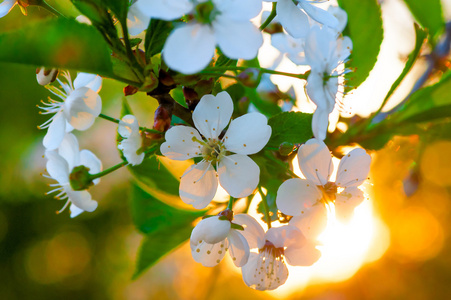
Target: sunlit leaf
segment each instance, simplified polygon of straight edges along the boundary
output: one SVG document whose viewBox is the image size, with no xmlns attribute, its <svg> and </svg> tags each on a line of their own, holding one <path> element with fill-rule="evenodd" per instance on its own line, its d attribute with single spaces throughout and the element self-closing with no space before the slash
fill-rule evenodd
<svg viewBox="0 0 451 300">
<path fill-rule="evenodd" d="M 278 148 L 282 142 L 287 142 L 297 144 L 302 144 L 313 136 L 312 130 L 311 128 L 312 114 L 303 113 L 299 112 L 282 112 L 269 119 L 268 123 L 272 128 L 272 134 L 270 139 L 266 147 L 271 147 Z"/>
<path fill-rule="evenodd" d="M 435 37 L 443 30 L 445 23 L 443 16 L 441 4 L 441 0 L 426 0 L 428 1 L 420 0 L 404 0 L 413 15 L 418 22 L 423 28 L 427 28 L 431 36 Z"/>
<path fill-rule="evenodd" d="M 146 56 L 149 58 L 156 54 L 161 52 L 163 48 L 165 42 L 167 38 L 173 27 L 172 22 L 165 21 L 156 19 L 152 19 L 147 29 L 146 33 L 145 42 Z"/>
</svg>

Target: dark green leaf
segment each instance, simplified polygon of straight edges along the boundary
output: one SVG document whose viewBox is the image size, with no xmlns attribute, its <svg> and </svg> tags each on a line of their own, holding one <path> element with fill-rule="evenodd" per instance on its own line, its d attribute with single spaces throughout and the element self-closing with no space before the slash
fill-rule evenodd
<svg viewBox="0 0 451 300">
<path fill-rule="evenodd" d="M 130 45 L 132 48 L 138 46 L 142 41 L 142 39 L 140 38 L 134 38 L 130 39 Z"/>
<path fill-rule="evenodd" d="M 272 128 L 272 134 L 267 146 L 273 148 L 278 148 L 280 144 L 284 142 L 288 142 L 294 144 L 301 144 L 310 139 L 313 135 L 311 127 L 312 118 L 312 114 L 303 113 L 299 112 L 282 112 L 269 119 L 268 123 Z"/>
<path fill-rule="evenodd" d="M 268 206 L 270 213 L 271 220 L 274 221 L 278 220 L 278 215 L 277 213 L 278 211 L 276 203 L 276 197 L 278 189 L 282 183 L 283 181 L 279 179 L 273 178 L 269 180 L 265 186 L 267 190 L 266 201 L 267 199 Z M 267 221 L 266 219 L 265 212 L 265 208 L 262 202 L 263 200 L 258 204 L 257 208 L 257 212 L 261 213 L 262 215 L 261 219 L 265 222 Z"/>
<path fill-rule="evenodd" d="M 118 20 L 122 23 L 126 23 L 127 15 L 129 4 L 129 0 L 101 0 L 104 4 L 107 7 L 115 14 Z M 100 0 L 95 0 L 98 1 Z"/>
<path fill-rule="evenodd" d="M 60 18 L 47 21 L 39 22 L 23 27 L 17 30 L 1 34 L 0 37 L 0 61 L 48 67 L 70 69 L 103 75 L 109 77 L 113 77 L 113 68 L 108 47 L 99 33 L 91 26 L 86 25 L 73 20 Z"/>
<path fill-rule="evenodd" d="M 185 97 L 183 92 L 183 88 L 181 86 L 177 86 L 177 87 L 171 90 L 170 93 L 170 94 L 174 100 L 182 106 L 186 108 L 188 108 L 188 106 L 186 103 Z"/>
<path fill-rule="evenodd" d="M 373 68 L 376 62 L 383 36 L 383 31 L 381 14 L 381 10 L 377 0 L 339 0 L 338 3 L 347 13 L 348 17 L 348 24 L 343 34 L 350 37 L 353 43 L 353 49 L 350 58 L 350 62 L 346 64 L 346 68 L 355 68 L 355 72 L 352 72 L 346 75 L 347 85 L 350 89 L 357 87 L 366 79 Z"/>
<path fill-rule="evenodd" d="M 134 276 L 134 279 L 146 269 L 154 264 L 163 256 L 178 246 L 190 237 L 192 229 L 192 222 L 196 219 L 204 215 L 205 211 L 190 211 L 178 209 L 168 205 L 160 201 L 140 188 L 136 185 L 132 185 L 131 197 L 132 201 L 132 216 L 136 227 L 142 232 L 146 234 L 139 251 L 137 264 Z"/>
<path fill-rule="evenodd" d="M 268 117 L 271 117 L 279 113 L 282 111 L 280 107 L 274 102 L 269 99 L 263 99 L 257 92 L 255 88 L 251 88 L 245 87 L 246 94 L 245 92 L 246 97 L 248 97 L 250 101 L 260 112 Z"/>
<path fill-rule="evenodd" d="M 147 30 L 145 40 L 146 57 L 149 58 L 156 54 L 161 52 L 163 48 L 165 42 L 167 38 L 173 27 L 172 22 L 165 21 L 156 19 L 152 19 Z"/>
<path fill-rule="evenodd" d="M 442 9 L 440 0 L 403 0 L 407 5 L 415 18 L 422 27 L 428 29 L 430 34 L 433 38 L 440 34 L 443 29 L 445 24 L 442 12 Z"/>
</svg>

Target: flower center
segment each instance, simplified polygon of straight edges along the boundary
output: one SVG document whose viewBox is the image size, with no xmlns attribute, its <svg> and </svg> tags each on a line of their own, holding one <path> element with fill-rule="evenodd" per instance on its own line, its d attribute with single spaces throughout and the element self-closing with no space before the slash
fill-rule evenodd
<svg viewBox="0 0 451 300">
<path fill-rule="evenodd" d="M 257 284 L 257 289 L 272 289 L 282 284 L 286 278 L 285 273 L 288 273 L 284 260 L 284 248 L 276 248 L 272 242 L 266 240 L 265 244 L 263 248 L 259 249 L 259 256 L 258 261 L 255 272 L 255 277 Z"/>
<path fill-rule="evenodd" d="M 211 0 L 201 3 L 197 4 L 194 10 L 194 16 L 196 20 L 200 23 L 205 24 L 211 24 L 214 19 L 219 12 L 215 7 L 215 6 Z"/>
<path fill-rule="evenodd" d="M 222 142 L 215 139 L 203 143 L 202 154 L 203 158 L 207 161 L 210 162 L 214 165 L 222 159 L 225 155 L 226 151 L 225 152 L 225 147 Z"/>
<path fill-rule="evenodd" d="M 322 191 L 323 195 L 323 199 L 327 202 L 331 202 L 335 201 L 337 192 L 337 185 L 333 182 L 328 181 L 324 186 L 318 186 L 321 191 Z"/>
</svg>

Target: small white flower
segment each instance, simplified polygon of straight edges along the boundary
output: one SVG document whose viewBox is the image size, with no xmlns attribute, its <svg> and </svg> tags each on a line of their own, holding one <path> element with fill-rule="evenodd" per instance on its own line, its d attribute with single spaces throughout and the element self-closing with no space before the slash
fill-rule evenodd
<svg viewBox="0 0 451 300">
<path fill-rule="evenodd" d="M 17 1 L 15 0 L 5 0 L 1 3 L 0 4 L 0 18 L 1 18 L 7 15 L 11 10 L 17 3 Z"/>
<path fill-rule="evenodd" d="M 348 57 L 352 48 L 352 42 L 349 37 L 337 37 L 337 33 L 327 28 L 321 28 L 314 26 L 307 37 L 305 47 L 305 55 L 306 61 L 311 67 L 311 72 L 307 79 L 307 83 L 306 90 L 309 97 L 317 106 L 317 111 L 315 111 L 313 118 L 312 127 L 315 137 L 324 141 L 326 134 L 329 114 L 333 111 L 339 90 L 339 86 L 343 81 L 344 68 L 342 66 L 344 62 Z"/>
<path fill-rule="evenodd" d="M 198 223 L 192 232 L 190 239 L 190 244 L 192 255 L 196 262 L 202 263 L 205 267 L 212 267 L 218 264 L 223 258 L 228 250 L 236 267 L 241 267 L 247 263 L 249 256 L 249 247 L 248 243 L 239 230 L 232 228 L 233 211 L 225 210 L 216 216 L 207 218 Z"/>
<path fill-rule="evenodd" d="M 174 160 L 184 160 L 196 157 L 203 158 L 200 162 L 189 168 L 182 177 L 179 190 L 181 199 L 187 204 L 191 204 L 198 209 L 206 207 L 214 197 L 218 186 L 218 177 L 221 185 L 232 197 L 239 198 L 247 196 L 253 192 L 259 181 L 260 168 L 248 155 L 259 152 L 267 143 L 271 135 L 271 128 L 267 123 L 266 117 L 259 113 L 249 113 L 231 121 L 226 133 L 221 133 L 229 123 L 233 110 L 233 102 L 227 92 L 221 92 L 217 96 L 207 95 L 203 96 L 193 113 L 193 120 L 197 130 L 188 126 L 174 126 L 165 133 L 166 142 L 161 145 L 162 154 Z"/>
<path fill-rule="evenodd" d="M 226 56 L 233 59 L 244 59 L 248 60 L 254 58 L 263 42 L 262 34 L 250 19 L 258 15 L 262 7 L 262 0 L 223 0 L 201 1 L 177 0 L 156 0 L 154 1 L 140 1 L 136 4 L 142 12 L 153 18 L 172 20 L 179 18 L 186 14 L 193 14 L 193 20 L 174 29 L 166 41 L 163 51 L 163 57 L 168 66 L 172 69 L 187 74 L 192 74 L 202 70 L 210 63 L 217 45 Z"/>
<path fill-rule="evenodd" d="M 242 233 L 248 242 L 252 252 L 251 252 L 248 263 L 242 267 L 242 271 L 243 279 L 247 285 L 258 290 L 273 290 L 284 284 L 288 277 L 288 270 L 286 263 L 295 266 L 309 266 L 315 263 L 321 257 L 321 252 L 316 247 L 317 243 L 312 240 L 306 238 L 298 228 L 288 225 L 276 228 L 271 228 L 265 233 L 263 229 L 254 219 L 249 216 L 244 214 L 240 214 L 235 217 L 235 222 L 243 226 L 244 230 Z"/>
<path fill-rule="evenodd" d="M 43 142 L 44 147 L 48 150 L 53 150 L 58 148 L 64 137 L 66 132 L 71 132 L 74 128 L 82 131 L 88 129 L 93 124 L 96 117 L 100 114 L 102 105 L 100 96 L 96 92 L 100 90 L 102 80 L 100 76 L 83 73 L 79 74 L 72 85 L 71 79 L 69 73 L 65 73 L 64 76 L 68 83 L 64 83 L 57 79 L 63 90 L 58 89 L 52 86 L 47 86 L 48 90 L 55 95 L 64 101 L 57 101 L 49 98 L 49 103 L 41 102 L 44 104 L 38 108 L 44 110 L 43 114 L 55 114 L 38 128 L 42 129 L 49 128 L 45 136 Z"/>
<path fill-rule="evenodd" d="M 337 19 L 330 13 L 311 4 L 320 1 L 296 0 L 273 0 L 272 2 L 277 2 L 277 11 L 278 19 L 284 28 L 292 37 L 297 38 L 306 37 L 309 31 L 310 25 L 308 16 L 314 20 L 331 28 L 336 28 L 339 24 Z"/>
<path fill-rule="evenodd" d="M 133 36 L 137 35 L 146 30 L 149 25 L 150 19 L 150 17 L 144 14 L 140 9 L 137 2 L 141 2 L 146 0 L 137 0 L 139 1 L 134 1 L 134 2 L 129 8 L 129 9 L 127 17 L 127 24 L 128 30 L 130 35 Z"/>
<path fill-rule="evenodd" d="M 139 124 L 134 115 L 125 115 L 119 123 L 118 132 L 124 140 L 118 143 L 118 149 L 122 150 L 123 154 L 127 161 L 132 165 L 137 165 L 141 164 L 144 158 L 144 153 L 137 154 L 137 152 L 142 146 L 142 141 L 139 129 Z"/>
<path fill-rule="evenodd" d="M 327 224 L 327 212 L 323 203 L 335 203 L 336 218 L 346 221 L 353 215 L 354 208 L 364 200 L 363 192 L 358 188 L 367 178 L 371 162 L 371 158 L 364 149 L 359 148 L 353 150 L 343 157 L 339 164 L 336 182 L 329 182 L 333 169 L 332 158 L 329 150 L 323 142 L 317 139 L 311 139 L 299 148 L 298 153 L 299 166 L 306 179 L 295 178 L 285 181 L 278 189 L 276 201 L 278 209 L 285 214 L 295 216 L 292 221 L 299 227 L 305 235 L 314 237 L 320 234 Z M 338 188 L 345 189 L 338 194 Z M 296 219 L 298 215 L 300 219 Z"/>
<path fill-rule="evenodd" d="M 276 33 L 271 35 L 271 42 L 273 46 L 283 53 L 286 53 L 287 57 L 294 63 L 298 65 L 306 65 L 304 49 L 305 43 L 305 38 L 294 38 L 288 34 L 282 33 Z"/>
<path fill-rule="evenodd" d="M 86 190 L 80 191 L 74 191 L 70 185 L 69 176 L 74 167 L 82 165 L 90 169 L 88 173 L 92 174 L 99 173 L 102 169 L 101 161 L 89 150 L 84 150 L 80 151 L 77 139 L 72 133 L 68 133 L 64 137 L 58 150 L 46 151 L 45 156 L 48 160 L 46 166 L 49 176 L 45 176 L 58 182 L 54 184 L 50 184 L 54 189 L 47 193 L 60 192 L 54 197 L 63 200 L 67 199 L 66 203 L 58 213 L 62 212 L 71 203 L 71 217 L 74 217 L 84 211 L 93 212 L 97 207 L 97 202 L 93 200 L 90 193 Z M 100 178 L 93 180 L 94 185 L 100 182 Z"/>
</svg>

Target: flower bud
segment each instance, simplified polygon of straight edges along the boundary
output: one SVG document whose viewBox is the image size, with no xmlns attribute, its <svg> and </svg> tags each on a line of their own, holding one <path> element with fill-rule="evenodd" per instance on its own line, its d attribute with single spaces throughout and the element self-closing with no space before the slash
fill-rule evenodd
<svg viewBox="0 0 451 300">
<path fill-rule="evenodd" d="M 125 96 L 129 96 L 134 94 L 138 92 L 139 90 L 140 89 L 134 86 L 129 85 L 125 87 L 124 86 L 123 92 Z"/>
<path fill-rule="evenodd" d="M 58 69 L 48 69 L 44 67 L 41 67 L 36 69 L 36 73 L 37 81 L 39 84 L 44 86 L 51 83 L 55 81 L 58 75 Z"/>
<path fill-rule="evenodd" d="M 153 128 L 156 130 L 163 132 L 167 131 L 171 125 L 172 113 L 168 111 L 168 110 L 165 106 L 161 105 L 156 109 L 154 117 L 154 124 Z"/>
<path fill-rule="evenodd" d="M 279 151 L 280 155 L 285 156 L 289 156 L 295 149 L 295 145 L 292 144 L 292 143 L 286 142 L 282 142 L 279 147 Z"/>
<path fill-rule="evenodd" d="M 166 72 L 162 70 L 160 70 L 159 75 L 159 79 L 162 85 L 163 84 L 165 86 L 173 86 L 175 83 L 173 78 Z"/>
<path fill-rule="evenodd" d="M 193 88 L 185 87 L 183 87 L 183 92 L 186 102 L 187 105 L 190 110 L 194 110 L 196 106 L 200 100 L 199 96 Z"/>
<path fill-rule="evenodd" d="M 70 175 L 69 176 L 71 188 L 76 191 L 85 190 L 94 184 L 93 183 L 91 178 L 91 174 L 89 172 L 89 168 L 86 167 L 82 165 L 80 166 L 74 167 Z"/>
<path fill-rule="evenodd" d="M 249 68 L 240 73 L 237 77 L 239 82 L 245 86 L 248 87 L 252 88 L 256 88 L 259 84 L 261 79 L 261 74 L 257 69 L 253 68 Z"/>
<path fill-rule="evenodd" d="M 157 88 L 159 83 L 158 79 L 154 73 L 153 72 L 149 72 L 151 73 L 147 76 L 146 77 L 143 84 L 139 90 L 142 91 L 146 92 L 150 92 Z"/>
</svg>

